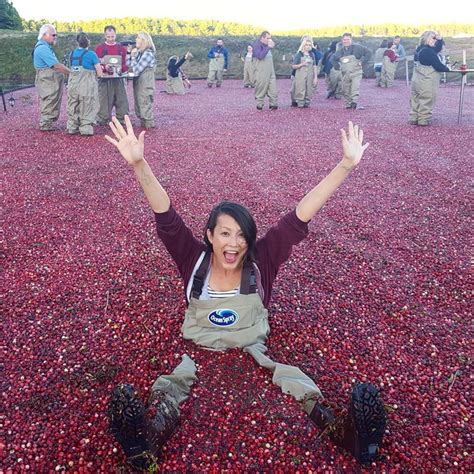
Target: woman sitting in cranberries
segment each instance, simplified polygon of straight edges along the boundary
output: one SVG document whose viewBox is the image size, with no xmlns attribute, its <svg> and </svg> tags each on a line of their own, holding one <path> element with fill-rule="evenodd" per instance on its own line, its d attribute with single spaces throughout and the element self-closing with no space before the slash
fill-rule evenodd
<svg viewBox="0 0 474 474">
<path fill-rule="evenodd" d="M 267 368 L 273 373 L 273 382 L 280 386 L 282 391 L 293 396 L 316 425 L 327 433 L 336 444 L 349 451 L 363 464 L 377 459 L 385 427 L 385 412 L 377 389 L 369 383 L 356 385 L 353 389 L 348 412 L 344 417 L 336 417 L 324 401 L 321 391 L 309 377 L 296 367 L 275 362 L 266 355 L 266 341 L 269 334 L 268 311 L 273 284 L 279 268 L 289 257 L 293 247 L 307 236 L 309 222 L 359 163 L 368 144 L 363 145 L 363 130 L 349 122 L 347 132 L 341 129 L 342 159 L 324 179 L 303 197 L 294 210 L 285 215 L 258 240 L 256 223 L 249 211 L 242 205 L 227 201 L 221 202 L 210 212 L 203 240 L 195 238 L 171 203 L 168 194 L 156 178 L 144 157 L 144 130 L 136 137 L 129 118 L 125 116 L 125 130 L 115 117 L 109 126 L 115 138 L 105 136 L 118 150 L 134 172 L 155 215 L 158 234 L 177 266 L 185 284 L 187 306 L 182 327 L 183 337 L 203 347 L 221 351 L 237 347 L 250 354 L 260 366 Z M 184 355 L 181 362 L 170 375 L 162 375 L 154 382 L 146 408 L 132 386 L 127 384 L 118 385 L 113 391 L 109 407 L 109 417 L 112 432 L 123 448 L 129 463 L 138 468 L 146 468 L 156 462 L 159 451 L 178 425 L 179 406 L 188 396 L 196 376 L 196 366 L 188 356 Z"/>
</svg>

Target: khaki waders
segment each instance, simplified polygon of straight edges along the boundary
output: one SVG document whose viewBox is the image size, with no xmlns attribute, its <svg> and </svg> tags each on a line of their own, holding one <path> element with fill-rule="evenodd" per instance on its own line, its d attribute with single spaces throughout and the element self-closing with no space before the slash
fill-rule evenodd
<svg viewBox="0 0 474 474">
<path fill-rule="evenodd" d="M 337 70 L 332 67 L 329 73 L 326 77 L 327 91 L 329 95 L 339 99 L 342 97 L 342 74 L 340 70 Z"/>
<path fill-rule="evenodd" d="M 216 85 L 216 87 L 220 87 L 223 81 L 223 76 L 225 60 L 223 55 L 219 55 L 218 57 L 210 59 L 209 67 L 209 71 L 207 81 L 208 85 L 213 86 L 211 85 Z"/>
<path fill-rule="evenodd" d="M 345 102 L 345 107 L 348 108 L 353 104 L 357 104 L 359 99 L 360 85 L 363 73 L 362 67 L 360 62 L 353 54 L 348 56 L 344 56 L 340 59 L 340 63 L 342 76 L 342 92 Z"/>
<path fill-rule="evenodd" d="M 129 114 L 129 105 L 125 85 L 125 78 L 103 78 L 99 79 L 98 90 L 99 88 L 99 111 L 97 117 L 97 122 L 101 124 L 107 124 L 111 119 L 112 115 L 112 111 L 115 105 L 116 118 L 122 123 L 124 123 L 124 116 Z"/>
<path fill-rule="evenodd" d="M 381 78 L 380 82 L 380 86 L 383 87 L 388 88 L 393 86 L 393 84 L 397 67 L 397 62 L 392 62 L 388 56 L 384 56 L 382 64 Z"/>
<path fill-rule="evenodd" d="M 153 128 L 155 125 L 153 107 L 155 88 L 155 73 L 154 68 L 146 68 L 138 77 L 134 77 L 133 81 L 134 103 L 136 116 L 140 119 L 142 126 L 146 128 Z"/>
<path fill-rule="evenodd" d="M 244 62 L 243 78 L 244 86 L 247 87 L 255 87 L 255 60 L 252 58 L 245 57 Z"/>
<path fill-rule="evenodd" d="M 255 61 L 255 98 L 257 103 L 257 107 L 263 108 L 265 96 L 268 96 L 270 107 L 277 107 L 278 103 L 278 93 L 276 83 L 276 77 L 273 64 L 273 59 L 270 53 L 264 59 Z"/>
<path fill-rule="evenodd" d="M 437 96 L 441 75 L 431 66 L 425 66 L 415 61 L 414 66 L 411 88 L 411 96 L 410 101 L 411 109 L 409 119 L 411 123 L 416 123 L 420 125 L 427 125 L 431 122 L 432 116 L 432 112 Z"/>
<path fill-rule="evenodd" d="M 181 75 L 181 73 L 178 73 L 178 77 L 172 77 L 168 72 L 166 78 L 165 91 L 169 94 L 185 95 L 185 90 L 183 82 Z"/>
<path fill-rule="evenodd" d="M 295 77 L 293 82 L 294 86 L 294 91 L 292 101 L 296 102 L 298 107 L 300 108 L 309 106 L 312 98 L 314 88 L 313 83 L 315 74 L 314 67 L 314 62 L 310 56 L 302 56 L 302 62 L 306 62 L 306 66 L 297 69 L 295 73 Z"/>
<path fill-rule="evenodd" d="M 69 134 L 93 135 L 94 131 L 93 126 L 95 122 L 99 106 L 98 101 L 98 84 L 96 70 L 87 70 L 80 66 L 71 67 L 71 72 L 69 77 L 68 86 L 67 115 L 68 114 L 67 130 Z"/>
<path fill-rule="evenodd" d="M 258 294 L 248 294 L 219 299 L 203 300 L 191 299 L 189 306 L 185 313 L 185 317 L 182 328 L 183 338 L 191 340 L 201 346 L 216 350 L 222 350 L 238 347 L 251 355 L 260 366 L 269 369 L 273 374 L 272 382 L 280 386 L 283 393 L 291 394 L 296 400 L 302 402 L 302 408 L 308 413 L 314 405 L 314 398 L 322 398 L 321 392 L 314 382 L 298 368 L 289 365 L 277 363 L 264 354 L 267 350 L 265 343 L 269 334 L 268 313 Z M 170 375 L 161 375 L 152 386 L 152 392 L 158 390 L 166 393 L 168 398 L 177 406 L 188 397 L 192 383 L 196 380 L 196 368 L 194 362 L 185 354 L 181 363 Z"/>
<path fill-rule="evenodd" d="M 64 81 L 64 74 L 55 71 L 51 68 L 45 68 L 43 69 L 36 69 L 35 85 L 38 91 L 38 95 L 40 100 L 40 130 L 52 130 L 52 124 L 59 118 Z"/>
</svg>

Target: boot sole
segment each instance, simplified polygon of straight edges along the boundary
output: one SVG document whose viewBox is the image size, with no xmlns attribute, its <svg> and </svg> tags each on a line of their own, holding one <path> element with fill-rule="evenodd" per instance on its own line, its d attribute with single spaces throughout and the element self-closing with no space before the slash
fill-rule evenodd
<svg viewBox="0 0 474 474">
<path fill-rule="evenodd" d="M 383 436 L 386 425 L 386 415 L 384 406 L 379 396 L 379 391 L 371 384 L 360 384 L 354 387 L 352 394 L 352 415 L 355 423 L 356 431 L 356 437 L 353 455 L 362 463 L 369 463 L 378 459 Z"/>
</svg>

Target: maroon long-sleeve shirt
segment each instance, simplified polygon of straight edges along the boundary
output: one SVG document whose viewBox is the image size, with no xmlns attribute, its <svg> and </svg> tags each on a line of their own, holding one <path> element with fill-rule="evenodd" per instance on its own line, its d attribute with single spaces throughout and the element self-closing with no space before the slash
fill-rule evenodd
<svg viewBox="0 0 474 474">
<path fill-rule="evenodd" d="M 273 226 L 267 231 L 265 235 L 256 242 L 255 254 L 258 268 L 260 272 L 263 291 L 263 305 L 268 308 L 270 302 L 273 283 L 276 277 L 279 267 L 289 258 L 293 246 L 302 241 L 308 235 L 308 223 L 301 221 L 294 210 L 285 215 Z M 172 206 L 166 213 L 155 213 L 155 217 L 158 235 L 164 244 L 177 266 L 186 288 L 191 277 L 196 263 L 206 246 L 203 242 L 195 238 L 180 216 Z"/>
</svg>

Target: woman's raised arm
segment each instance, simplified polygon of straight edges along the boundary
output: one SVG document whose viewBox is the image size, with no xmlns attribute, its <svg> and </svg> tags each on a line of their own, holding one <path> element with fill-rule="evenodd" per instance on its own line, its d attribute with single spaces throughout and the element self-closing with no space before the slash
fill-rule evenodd
<svg viewBox="0 0 474 474">
<path fill-rule="evenodd" d="M 141 132 L 137 139 L 128 115 L 125 116 L 126 131 L 115 116 L 112 118 L 112 122 L 109 123 L 111 131 L 114 133 L 115 139 L 105 135 L 105 139 L 115 146 L 126 161 L 132 167 L 150 205 L 154 212 L 161 213 L 168 211 L 170 207 L 170 200 L 168 195 L 157 179 L 154 175 L 150 167 L 144 158 L 144 137 L 145 131 Z"/>
<path fill-rule="evenodd" d="M 341 128 L 341 134 L 343 153 L 343 158 L 335 168 L 316 186 L 311 191 L 306 194 L 296 207 L 296 213 L 299 219 L 308 223 L 334 193 L 352 170 L 360 161 L 364 152 L 369 145 L 368 143 L 363 146 L 363 131 L 356 125 L 349 121 L 348 132 Z"/>
</svg>

